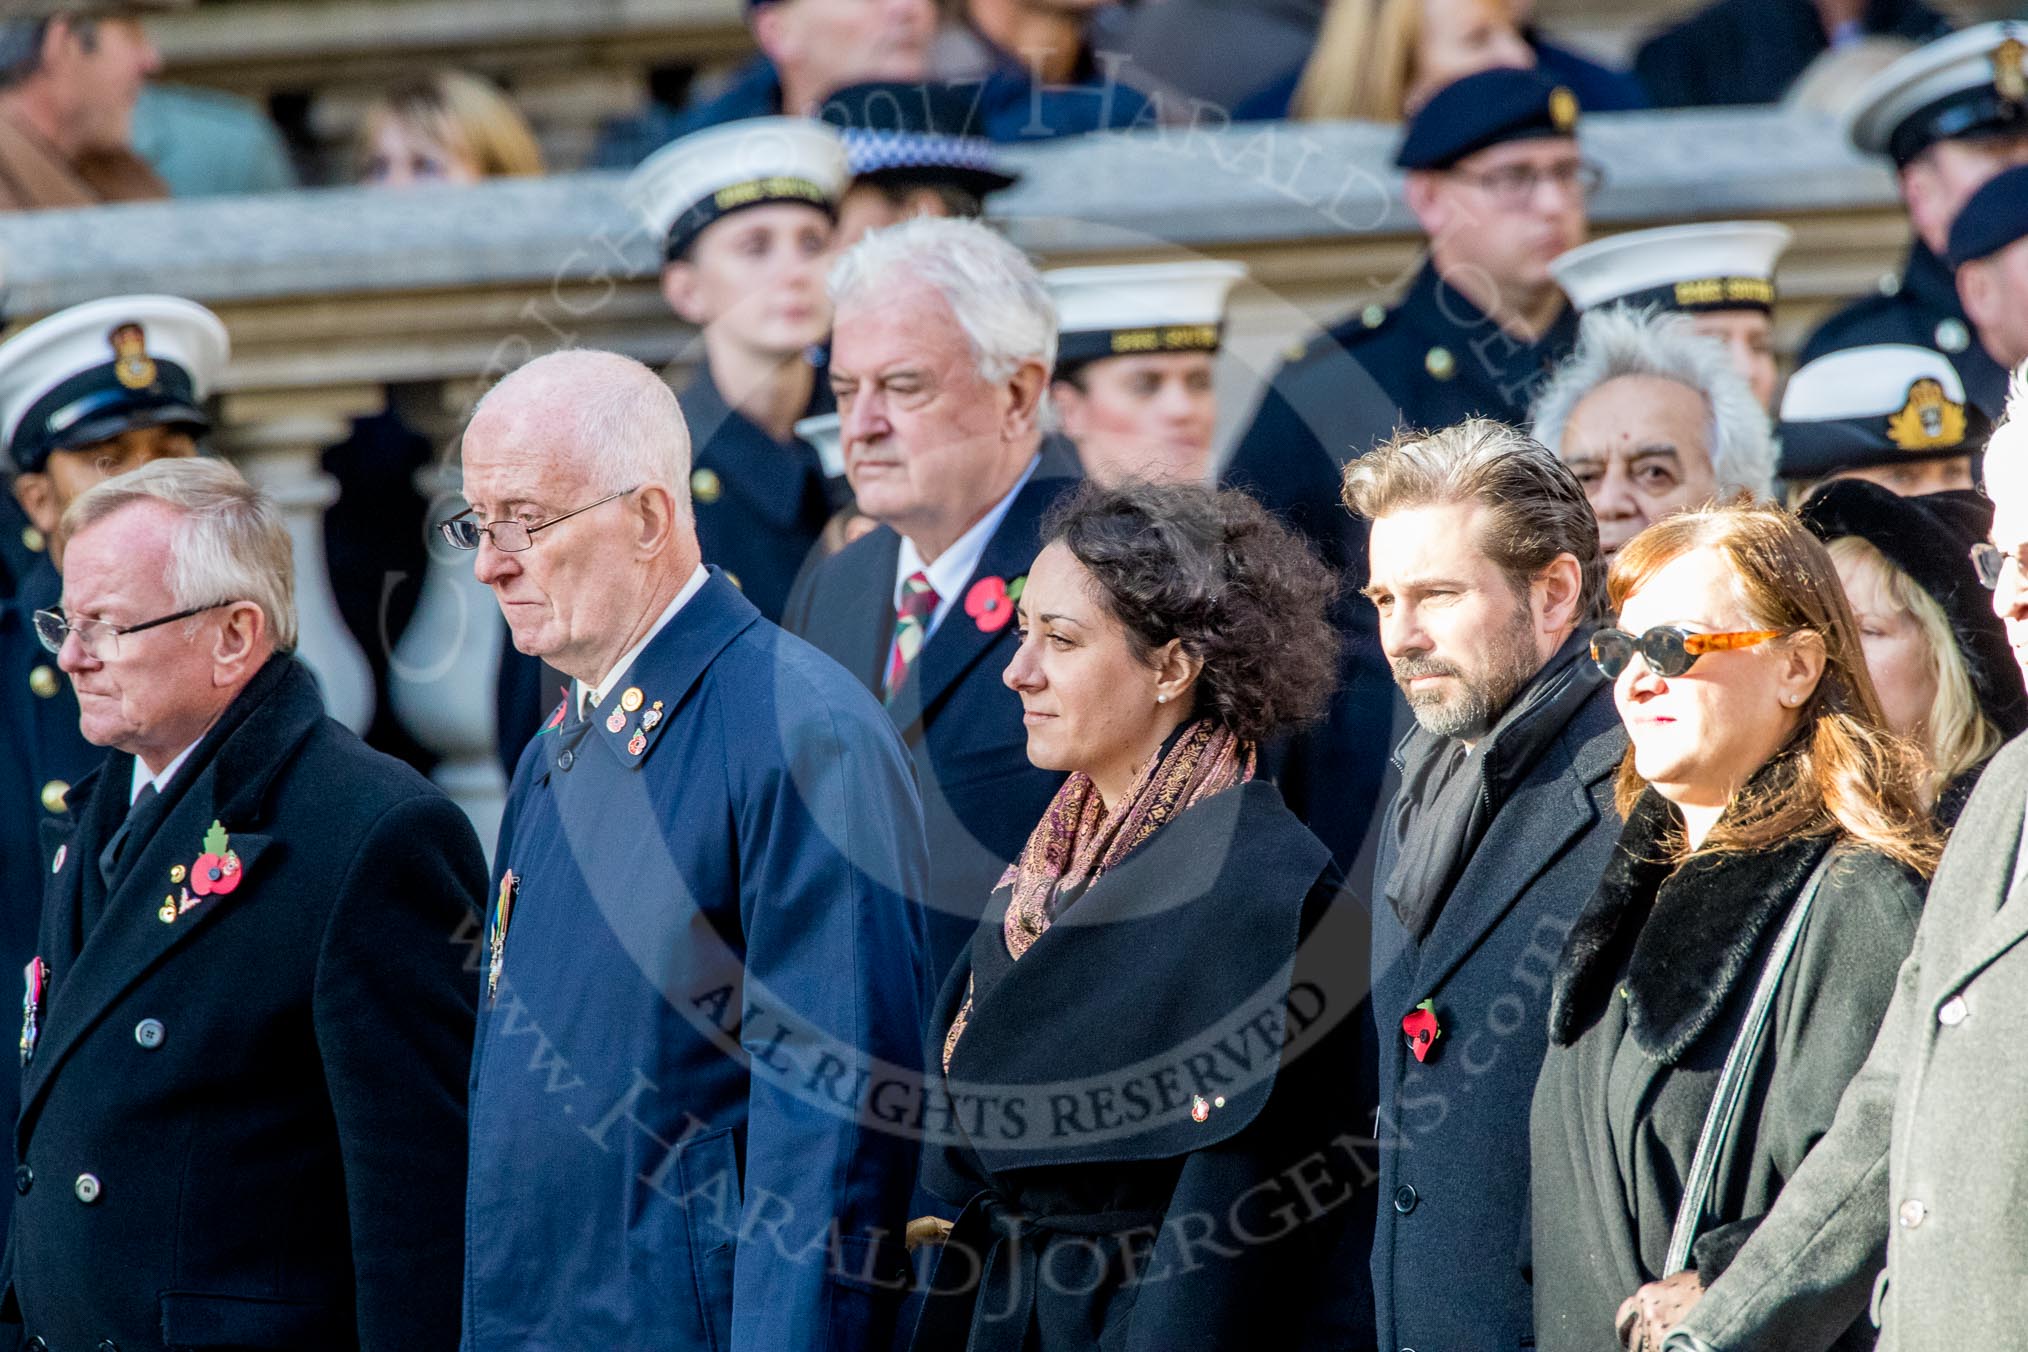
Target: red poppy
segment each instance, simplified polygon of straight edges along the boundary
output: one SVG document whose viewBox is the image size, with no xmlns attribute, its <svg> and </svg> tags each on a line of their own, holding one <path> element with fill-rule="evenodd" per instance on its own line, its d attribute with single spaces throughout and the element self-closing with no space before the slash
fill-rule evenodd
<svg viewBox="0 0 2028 1352">
<path fill-rule="evenodd" d="M 230 851 L 222 855 L 208 853 L 199 857 L 189 870 L 189 884 L 191 891 L 200 896 L 228 894 L 238 886 L 243 876 L 243 870 L 236 854 Z"/>
<path fill-rule="evenodd" d="M 966 613 L 973 618 L 980 632 L 993 633 L 1004 628 L 1013 618 L 1015 604 L 1005 580 L 997 576 L 979 579 L 968 591 L 964 603 Z"/>
<path fill-rule="evenodd" d="M 1425 1000 L 1401 1020 L 1401 1024 L 1409 1049 L 1419 1063 L 1425 1061 L 1436 1041 L 1441 1035 L 1441 1028 L 1431 1000 Z"/>
</svg>

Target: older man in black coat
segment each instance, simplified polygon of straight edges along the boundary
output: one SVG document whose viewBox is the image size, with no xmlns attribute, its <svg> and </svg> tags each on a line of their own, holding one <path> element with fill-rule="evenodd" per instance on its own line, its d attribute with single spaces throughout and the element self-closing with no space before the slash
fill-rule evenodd
<svg viewBox="0 0 2028 1352">
<path fill-rule="evenodd" d="M 29 1349 L 158 1348 L 424 1349 L 457 1343 L 465 1163 L 465 1080 L 476 990 L 458 937 L 486 884 L 482 850 L 460 811 L 422 779 L 325 718 L 312 676 L 295 659 L 290 543 L 273 507 L 221 461 L 164 461 L 88 491 L 68 511 L 64 609 L 36 617 L 80 697 L 82 732 L 114 753 L 73 789 L 71 820 L 47 838 L 47 893 L 37 955 L 26 972 L 16 1193 L 0 1315 L 21 1322 Z"/>
<path fill-rule="evenodd" d="M 1596 887 L 1620 830 L 1611 781 L 1626 744 L 1607 686 L 1587 657 L 1588 635 L 1604 598 L 1597 525 L 1579 482 L 1543 447 L 1503 424 L 1474 419 L 1434 434 L 1406 434 L 1357 461 L 1346 477 L 1346 503 L 1370 524 L 1370 599 L 1378 611 L 1382 646 L 1419 725 L 1396 753 L 1404 784 L 1382 827 L 1373 922 L 1373 1009 L 1380 1045 L 1378 1218 L 1371 1261 L 1380 1348 L 1511 1350 L 1533 1344 L 1532 1298 L 1524 1276 L 1529 1225 L 1529 1107 L 1543 1055 L 1550 976 L 1570 926 Z"/>
</svg>

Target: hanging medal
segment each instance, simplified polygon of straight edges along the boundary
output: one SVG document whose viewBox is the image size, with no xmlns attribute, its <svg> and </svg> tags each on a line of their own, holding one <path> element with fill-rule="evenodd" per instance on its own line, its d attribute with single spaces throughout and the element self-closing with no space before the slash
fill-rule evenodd
<svg viewBox="0 0 2028 1352">
<path fill-rule="evenodd" d="M 503 874 L 496 902 L 489 948 L 489 965 L 487 983 L 488 1005 L 495 1003 L 504 961 L 504 946 L 519 881 L 511 869 Z"/>
<path fill-rule="evenodd" d="M 25 988 L 23 1008 L 23 1023 L 20 1044 L 21 1065 L 25 1066 L 31 1061 L 39 1038 L 39 1017 L 42 1005 L 48 967 L 38 956 L 25 967 Z"/>
</svg>

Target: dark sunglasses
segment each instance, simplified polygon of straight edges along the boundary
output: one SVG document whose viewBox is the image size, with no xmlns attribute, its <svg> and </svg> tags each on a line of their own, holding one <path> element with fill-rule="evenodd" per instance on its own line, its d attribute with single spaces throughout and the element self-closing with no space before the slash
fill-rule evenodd
<svg viewBox="0 0 2028 1352">
<path fill-rule="evenodd" d="M 1667 679 L 1686 674 L 1698 658 L 1706 653 L 1747 648 L 1791 632 L 1783 629 L 1721 633 L 1699 633 L 1672 626 L 1657 626 L 1636 637 L 1618 629 L 1604 628 L 1595 632 L 1590 641 L 1590 657 L 1607 678 L 1616 680 L 1638 652 L 1652 672 Z"/>
</svg>

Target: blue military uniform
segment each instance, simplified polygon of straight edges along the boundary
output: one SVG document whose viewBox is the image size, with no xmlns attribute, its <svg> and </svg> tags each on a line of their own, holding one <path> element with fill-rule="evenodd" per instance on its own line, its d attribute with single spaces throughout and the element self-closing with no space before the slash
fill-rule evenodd
<svg viewBox="0 0 2028 1352">
<path fill-rule="evenodd" d="M 706 561 L 723 567 L 767 619 L 780 619 L 795 579 L 843 495 L 829 483 L 815 449 L 799 438 L 780 444 L 724 399 L 706 362 L 679 399 L 695 446 L 690 484 L 699 541 Z M 804 417 L 823 415 L 836 407 L 828 385 L 819 372 Z"/>
<path fill-rule="evenodd" d="M 1904 169 L 1941 141 L 1979 142 L 1987 139 L 2028 137 L 2028 24 L 2005 21 L 1981 24 L 1941 38 L 1903 56 L 1878 73 L 1854 97 L 1850 137 L 1859 152 L 1887 156 Z M 1799 358 L 1804 365 L 1845 349 L 1892 344 L 1925 347 L 1942 354 L 1956 368 L 1970 402 L 1995 420 L 2004 412 L 2007 373 L 1983 350 L 1964 312 L 1956 288 L 1953 268 L 1917 237 L 1898 275 L 1883 280 L 1880 294 L 1859 299 L 1829 318 L 1805 343 Z"/>
<path fill-rule="evenodd" d="M 903 1128 L 920 1086 L 920 1034 L 928 987 L 921 908 L 926 871 L 919 805 L 903 747 L 876 703 L 830 660 L 773 626 L 715 569 L 585 718 L 568 702 L 523 755 L 503 818 L 472 1074 L 464 1345 L 467 1352 L 885 1349 L 906 1261 L 899 1252 L 917 1151 Z"/>
</svg>

